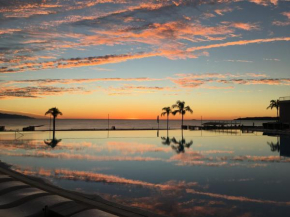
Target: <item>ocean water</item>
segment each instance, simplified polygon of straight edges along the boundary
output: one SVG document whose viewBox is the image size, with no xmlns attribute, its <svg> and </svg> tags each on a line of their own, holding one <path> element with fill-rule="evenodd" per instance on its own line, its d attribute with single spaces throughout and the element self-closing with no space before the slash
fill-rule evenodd
<svg viewBox="0 0 290 217">
<path fill-rule="evenodd" d="M 60 130 L 79 129 L 108 129 L 108 120 L 102 119 L 56 119 L 56 128 Z M 0 126 L 5 126 L 7 130 L 22 130 L 23 127 L 32 126 L 36 126 L 45 125 L 35 129 L 40 130 L 47 130 L 52 129 L 52 122 L 48 119 L 0 119 Z M 156 120 L 127 120 L 113 119 L 109 121 L 109 128 L 114 126 L 118 129 L 157 129 L 158 125 Z M 256 126 L 262 126 L 262 122 L 263 123 L 268 121 L 233 121 L 232 124 L 242 124 L 245 126 L 253 126 L 253 124 Z M 180 129 L 181 124 L 181 120 L 169 120 L 169 129 Z M 189 125 L 200 126 L 202 122 L 199 120 L 185 120 L 183 125 Z M 159 129 L 166 129 L 167 120 L 160 120 L 159 125 Z M 208 121 L 203 120 L 203 123 Z"/>
<path fill-rule="evenodd" d="M 283 217 L 288 217 L 290 212 L 290 190 L 288 186 L 290 182 L 290 136 L 268 136 L 261 133 L 244 133 L 238 130 L 231 130 L 222 132 L 214 131 L 187 131 L 173 130 L 168 132 L 164 131 L 131 131 L 90 131 L 74 132 L 66 131 L 56 132 L 57 141 L 53 143 L 49 140 L 50 132 L 26 132 L 19 134 L 12 132 L 0 132 L 0 160 L 11 165 L 13 169 L 24 174 L 40 177 L 62 188 L 100 196 L 108 200 L 166 215 L 176 217 L 231 216 L 246 217 L 259 216 L 268 217 L 276 216 Z"/>
</svg>

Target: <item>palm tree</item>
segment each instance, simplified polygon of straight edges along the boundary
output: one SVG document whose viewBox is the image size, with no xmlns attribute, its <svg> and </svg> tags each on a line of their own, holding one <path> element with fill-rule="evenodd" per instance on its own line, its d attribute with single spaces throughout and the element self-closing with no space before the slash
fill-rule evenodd
<svg viewBox="0 0 290 217">
<path fill-rule="evenodd" d="M 55 108 L 50 108 L 45 114 L 45 115 L 49 114 L 53 116 L 53 141 L 55 138 L 55 120 L 58 115 L 62 115 L 62 111 L 61 113 L 58 108 L 54 107 Z"/>
<path fill-rule="evenodd" d="M 175 115 L 178 113 L 182 115 L 182 123 L 181 128 L 183 125 L 183 117 L 186 113 L 187 112 L 193 113 L 192 109 L 188 106 L 185 106 L 185 102 L 183 101 L 179 101 L 179 100 L 175 103 L 177 104 L 172 105 L 172 108 L 177 108 L 176 110 L 172 111 L 172 114 Z"/>
<path fill-rule="evenodd" d="M 165 112 L 163 112 L 161 114 L 161 116 L 167 115 L 167 132 L 168 130 L 168 124 L 170 112 L 171 114 L 172 112 L 170 107 L 165 107 L 161 109 Z"/>
<path fill-rule="evenodd" d="M 279 100 L 272 100 L 271 99 L 270 104 L 267 108 L 268 110 L 270 107 L 271 111 L 273 108 L 276 108 L 277 112 L 277 122 L 279 119 Z"/>
</svg>

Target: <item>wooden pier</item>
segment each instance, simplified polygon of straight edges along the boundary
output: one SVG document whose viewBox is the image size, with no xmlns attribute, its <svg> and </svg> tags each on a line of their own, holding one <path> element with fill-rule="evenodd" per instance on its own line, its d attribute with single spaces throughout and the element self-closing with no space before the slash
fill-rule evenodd
<svg viewBox="0 0 290 217">
<path fill-rule="evenodd" d="M 213 121 L 209 122 L 206 122 L 201 125 L 197 126 L 191 125 L 185 126 L 187 125 L 182 126 L 182 129 L 195 130 L 236 130 L 240 130 L 243 132 L 247 133 L 251 132 L 256 129 L 261 129 L 264 127 L 260 126 L 253 126 L 255 125 L 249 126 L 245 126 L 240 123 L 242 122 L 232 121 Z"/>
</svg>

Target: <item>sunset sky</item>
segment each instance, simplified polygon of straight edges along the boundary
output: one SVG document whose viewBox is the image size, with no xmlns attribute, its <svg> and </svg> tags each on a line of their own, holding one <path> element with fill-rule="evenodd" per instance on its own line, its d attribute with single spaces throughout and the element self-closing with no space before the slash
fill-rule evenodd
<svg viewBox="0 0 290 217">
<path fill-rule="evenodd" d="M 284 0 L 173 0 L 65 0 L 0 0 L 0 110 L 42 115 L 51 107 L 57 107 L 64 113 L 63 118 L 106 118 L 109 112 L 111 118 L 129 118 L 152 119 L 159 115 L 163 107 L 170 106 L 178 100 L 185 101 L 195 113 L 186 115 L 186 119 L 198 119 L 202 116 L 206 119 L 230 119 L 248 116 L 276 116 L 276 110 L 266 110 L 270 100 L 290 95 L 290 0 Z"/>
</svg>

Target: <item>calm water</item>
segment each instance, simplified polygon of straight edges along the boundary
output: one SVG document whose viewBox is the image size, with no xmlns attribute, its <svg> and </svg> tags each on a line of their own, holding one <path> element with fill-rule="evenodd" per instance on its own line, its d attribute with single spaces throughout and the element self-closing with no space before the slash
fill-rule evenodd
<svg viewBox="0 0 290 217">
<path fill-rule="evenodd" d="M 57 119 L 56 123 L 57 129 L 108 129 L 108 121 L 103 119 Z M 6 130 L 18 130 L 16 129 L 22 130 L 23 127 L 32 126 L 36 126 L 45 125 L 35 129 L 40 130 L 47 130 L 52 128 L 51 123 L 49 119 L 24 119 L 22 120 L 18 119 L 12 120 L 14 119 L 0 119 L 0 126 L 6 126 Z M 109 127 L 115 126 L 117 130 L 118 129 L 131 129 L 133 128 L 138 129 L 150 129 L 152 128 L 157 129 L 158 125 L 156 120 L 119 120 L 113 119 L 109 121 Z M 261 126 L 266 121 L 233 121 L 232 123 L 242 124 L 246 126 L 252 126 L 254 122 L 255 126 Z M 181 124 L 181 120 L 170 120 L 169 125 L 170 129 L 180 129 Z M 188 125 L 201 126 L 201 120 L 185 120 L 183 124 Z M 166 128 L 166 120 L 160 120 L 159 126 L 161 130 Z"/>
<path fill-rule="evenodd" d="M 275 137 L 264 136 L 260 133 L 254 133 L 244 134 L 239 131 L 220 132 L 192 131 L 184 131 L 183 141 L 179 130 L 169 132 L 168 138 L 165 131 L 159 131 L 159 138 L 156 131 L 123 131 L 105 132 L 57 132 L 57 138 L 62 140 L 53 148 L 45 144 L 44 140 L 49 138 L 48 132 L 37 132 L 26 133 L 21 137 L 12 133 L 0 133 L 0 160 L 12 165 L 14 169 L 23 173 L 47 179 L 57 186 L 71 190 L 100 195 L 105 198 L 116 202 L 149 210 L 170 216 L 234 216 L 246 217 L 255 216 L 289 216 L 290 210 L 290 172 L 290 136 Z"/>
</svg>

